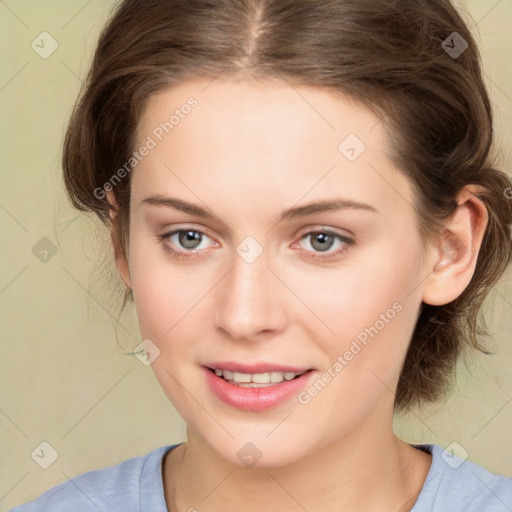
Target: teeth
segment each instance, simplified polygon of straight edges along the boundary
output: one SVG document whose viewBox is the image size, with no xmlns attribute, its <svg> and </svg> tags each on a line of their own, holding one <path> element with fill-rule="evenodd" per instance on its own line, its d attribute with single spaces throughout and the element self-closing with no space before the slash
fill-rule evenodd
<svg viewBox="0 0 512 512">
<path fill-rule="evenodd" d="M 282 382 L 285 380 L 288 381 L 293 379 L 297 376 L 303 374 L 292 372 L 283 372 L 275 371 L 263 373 L 252 374 L 248 374 L 237 372 L 232 372 L 227 370 L 215 369 L 215 374 L 220 377 L 222 377 L 227 381 L 232 381 L 238 384 L 247 384 L 247 387 L 259 387 L 257 386 L 251 386 L 251 384 L 274 384 Z"/>
<path fill-rule="evenodd" d="M 233 376 L 232 379 L 240 383 L 247 383 L 251 382 L 251 374 L 246 374 L 237 372 L 233 372 Z"/>
</svg>

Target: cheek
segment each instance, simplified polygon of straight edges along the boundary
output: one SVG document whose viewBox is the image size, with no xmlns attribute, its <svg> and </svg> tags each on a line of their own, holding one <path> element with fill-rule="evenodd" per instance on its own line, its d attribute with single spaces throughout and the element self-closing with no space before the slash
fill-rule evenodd
<svg viewBox="0 0 512 512">
<path fill-rule="evenodd" d="M 302 279 L 296 289 L 317 317 L 309 314 L 304 323 L 312 338 L 317 340 L 328 357 L 328 364 L 332 365 L 341 356 L 344 367 L 339 373 L 355 388 L 373 383 L 379 385 L 379 376 L 388 386 L 397 378 L 416 322 L 421 299 L 418 294 L 421 271 L 418 245 L 411 245 L 410 241 L 408 247 L 403 244 L 381 246 L 378 251 L 368 251 L 364 256 L 345 266 L 341 265 L 338 272 L 328 271 L 322 281 L 320 274 L 314 277 L 319 286 L 311 287 L 311 276 Z"/>
<path fill-rule="evenodd" d="M 190 374 L 191 363 L 195 360 L 196 345 L 191 340 L 208 339 L 208 334 L 202 330 L 206 327 L 205 318 L 208 292 L 212 287 L 211 279 L 205 271 L 190 272 L 177 265 L 170 263 L 168 257 L 163 249 L 137 246 L 134 242 L 130 262 L 134 300 L 142 339 L 149 339 L 158 347 L 159 355 L 152 363 L 152 370 L 165 394 L 186 421 L 192 422 L 193 418 L 189 416 L 194 409 L 190 407 L 191 400 L 188 392 L 192 392 L 193 396 L 200 396 L 199 390 L 189 383 L 197 378 L 197 374 Z"/>
<path fill-rule="evenodd" d="M 360 275 L 354 272 L 353 276 L 344 280 L 345 288 L 336 285 L 333 281 L 330 294 L 325 294 L 322 300 L 318 299 L 313 307 L 325 313 L 323 319 L 335 333 L 315 338 L 326 356 L 318 379 L 300 398 L 300 403 L 304 404 L 304 413 L 308 419 L 306 423 L 311 430 L 324 428 L 325 421 L 331 421 L 333 425 L 332 436 L 355 429 L 361 419 L 367 417 L 379 404 L 385 409 L 392 406 L 400 372 L 417 316 L 418 300 L 413 294 L 406 296 L 412 290 L 405 274 L 398 274 L 394 280 L 386 279 L 387 283 L 375 279 L 375 275 L 368 272 Z"/>
<path fill-rule="evenodd" d="M 134 273 L 135 279 L 132 280 L 133 291 L 141 335 L 155 341 L 162 349 L 177 342 L 184 337 L 184 329 L 191 325 L 200 326 L 204 324 L 200 321 L 201 311 L 200 302 L 212 286 L 208 286 L 209 281 L 200 273 L 192 275 L 176 269 L 173 273 L 171 266 L 164 267 L 152 266 L 144 262 Z"/>
<path fill-rule="evenodd" d="M 176 332 L 190 321 L 190 317 L 197 317 L 197 312 L 195 307 L 211 286 L 207 268 L 196 266 L 192 272 L 187 268 L 186 263 L 181 264 L 172 259 L 155 236 L 145 233 L 143 228 L 134 222 L 130 228 L 130 276 L 140 329 L 142 336 L 154 340 L 159 345 L 166 341 Z"/>
</svg>

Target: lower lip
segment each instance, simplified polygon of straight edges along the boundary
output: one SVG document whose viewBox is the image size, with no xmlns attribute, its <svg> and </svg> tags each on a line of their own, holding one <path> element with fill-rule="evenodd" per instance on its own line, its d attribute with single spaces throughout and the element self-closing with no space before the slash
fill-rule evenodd
<svg viewBox="0 0 512 512">
<path fill-rule="evenodd" d="M 262 411 L 270 409 L 284 402 L 301 391 L 308 383 L 315 372 L 314 370 L 309 370 L 295 379 L 266 387 L 244 387 L 235 385 L 230 383 L 218 376 L 208 368 L 202 367 L 206 374 L 207 383 L 213 394 L 227 404 L 238 409 L 248 411 Z"/>
</svg>

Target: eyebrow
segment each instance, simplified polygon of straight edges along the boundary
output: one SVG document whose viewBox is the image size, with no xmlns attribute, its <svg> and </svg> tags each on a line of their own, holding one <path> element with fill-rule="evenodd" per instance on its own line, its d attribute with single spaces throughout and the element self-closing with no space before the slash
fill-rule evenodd
<svg viewBox="0 0 512 512">
<path fill-rule="evenodd" d="M 312 214 L 347 209 L 352 209 L 363 210 L 378 213 L 374 207 L 366 203 L 345 199 L 334 199 L 332 200 L 322 200 L 309 203 L 305 205 L 291 208 L 281 213 L 280 221 L 293 219 L 307 216 Z M 173 208 L 180 211 L 203 218 L 213 220 L 218 217 L 208 210 L 199 206 L 176 198 L 166 197 L 158 194 L 147 197 L 140 202 L 141 205 L 148 205 Z"/>
</svg>

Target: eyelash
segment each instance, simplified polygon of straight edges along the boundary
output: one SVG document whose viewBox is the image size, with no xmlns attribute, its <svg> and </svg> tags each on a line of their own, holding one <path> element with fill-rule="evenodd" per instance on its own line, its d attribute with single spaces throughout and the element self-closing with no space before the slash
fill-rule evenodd
<svg viewBox="0 0 512 512">
<path fill-rule="evenodd" d="M 309 231 L 300 237 L 299 241 L 311 235 L 318 234 L 323 234 L 331 236 L 343 242 L 343 247 L 334 252 L 330 253 L 326 256 L 320 255 L 322 253 L 314 252 L 308 257 L 316 261 L 324 261 L 332 259 L 343 254 L 351 248 L 355 243 L 355 241 L 349 238 L 334 232 L 327 230 L 317 230 L 315 231 Z M 199 233 L 209 238 L 209 235 L 204 231 L 198 228 L 192 229 L 179 229 L 162 235 L 158 235 L 159 242 L 163 245 L 164 249 L 175 259 L 182 260 L 192 257 L 194 257 L 189 254 L 193 254 L 197 251 L 178 251 L 174 249 L 169 245 L 166 242 L 169 238 L 178 233 L 189 232 Z"/>
</svg>

